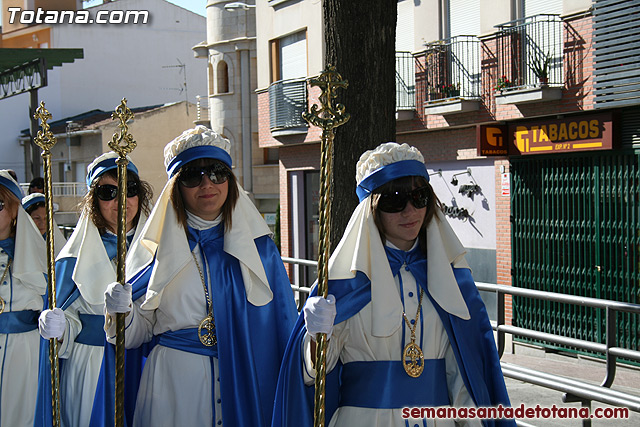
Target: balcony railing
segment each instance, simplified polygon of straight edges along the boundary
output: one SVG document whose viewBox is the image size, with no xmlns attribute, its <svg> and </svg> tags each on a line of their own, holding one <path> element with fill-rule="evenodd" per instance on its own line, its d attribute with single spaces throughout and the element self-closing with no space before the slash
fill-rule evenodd
<svg viewBox="0 0 640 427">
<path fill-rule="evenodd" d="M 52 187 L 53 197 L 83 197 L 87 192 L 87 188 L 86 183 L 82 182 L 53 182 Z M 28 194 L 29 187 L 29 183 L 22 183 L 20 185 L 25 195 Z"/>
<path fill-rule="evenodd" d="M 562 87 L 564 83 L 563 78 L 563 23 L 558 15 L 543 14 L 524 18 L 498 25 L 497 47 L 498 79 L 496 90 L 506 90 L 545 86 Z"/>
<path fill-rule="evenodd" d="M 428 44 L 425 51 L 425 57 L 424 71 L 426 83 L 426 101 L 431 102 L 457 98 L 476 99 L 480 97 L 481 80 L 480 65 L 480 40 L 475 36 L 457 36 L 452 38 Z"/>
<path fill-rule="evenodd" d="M 396 52 L 396 110 L 415 110 L 415 60 L 413 56 L 410 52 Z"/>
<path fill-rule="evenodd" d="M 307 83 L 305 78 L 300 79 L 294 79 L 277 81 L 271 84 L 268 91 L 269 95 L 270 127 L 271 132 L 283 132 L 301 130 L 306 130 L 307 124 L 302 117 L 302 113 L 307 111 Z"/>
<path fill-rule="evenodd" d="M 198 122 L 209 121 L 209 107 L 208 96 L 204 96 L 196 95 L 196 121 Z"/>
</svg>

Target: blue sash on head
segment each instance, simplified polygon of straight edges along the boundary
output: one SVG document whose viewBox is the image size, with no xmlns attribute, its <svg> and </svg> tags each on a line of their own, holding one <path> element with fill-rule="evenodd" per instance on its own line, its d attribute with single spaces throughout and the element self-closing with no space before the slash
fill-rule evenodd
<svg viewBox="0 0 640 427">
<path fill-rule="evenodd" d="M 422 176 L 429 182 L 429 177 L 424 163 L 417 160 L 403 160 L 383 166 L 370 174 L 359 183 L 356 189 L 356 193 L 360 202 L 367 198 L 374 190 L 387 183 L 398 178 L 409 176 Z"/>
</svg>

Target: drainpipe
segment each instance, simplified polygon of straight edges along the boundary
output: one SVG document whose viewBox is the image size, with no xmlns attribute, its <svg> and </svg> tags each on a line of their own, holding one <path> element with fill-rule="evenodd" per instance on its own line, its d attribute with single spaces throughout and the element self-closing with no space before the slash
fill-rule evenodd
<svg viewBox="0 0 640 427">
<path fill-rule="evenodd" d="M 241 107 L 242 147 L 243 188 L 253 197 L 252 168 L 252 134 L 251 123 L 252 119 L 251 110 L 250 64 L 250 50 L 240 50 L 241 92 Z"/>
</svg>

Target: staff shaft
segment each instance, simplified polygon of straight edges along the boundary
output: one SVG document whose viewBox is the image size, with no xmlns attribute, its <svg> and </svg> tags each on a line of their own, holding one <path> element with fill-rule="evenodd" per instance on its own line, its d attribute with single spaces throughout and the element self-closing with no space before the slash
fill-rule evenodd
<svg viewBox="0 0 640 427">
<path fill-rule="evenodd" d="M 47 257 L 48 285 L 47 289 L 48 297 L 48 306 L 50 310 L 56 307 L 55 259 L 54 242 L 53 202 L 52 197 L 51 158 L 50 150 L 42 151 L 44 175 L 44 186 L 47 228 L 46 242 L 47 246 Z M 51 368 L 52 408 L 52 415 L 54 427 L 60 426 L 59 373 L 58 347 L 59 345 L 57 338 L 51 338 L 49 341 L 49 356 Z"/>
<path fill-rule="evenodd" d="M 332 157 L 334 133 L 332 129 L 323 130 L 322 136 L 321 149 L 322 156 L 321 163 L 320 202 L 319 222 L 320 226 L 319 233 L 318 288 L 318 295 L 327 298 L 328 294 L 328 268 L 330 237 L 331 188 L 330 182 L 332 171 Z M 325 399 L 327 338 L 324 332 L 316 335 L 316 355 L 315 400 L 314 423 L 315 427 L 323 427 L 325 423 Z"/>
<path fill-rule="evenodd" d="M 119 157 L 116 162 L 118 166 L 118 218 L 117 241 L 117 280 L 120 284 L 124 285 L 126 281 L 125 272 L 126 242 L 126 230 L 127 178 L 127 168 L 128 160 L 124 157 Z M 125 341 L 125 313 L 118 313 L 116 316 L 116 359 L 115 400 L 115 427 L 121 427 L 124 425 L 124 363 Z"/>
</svg>

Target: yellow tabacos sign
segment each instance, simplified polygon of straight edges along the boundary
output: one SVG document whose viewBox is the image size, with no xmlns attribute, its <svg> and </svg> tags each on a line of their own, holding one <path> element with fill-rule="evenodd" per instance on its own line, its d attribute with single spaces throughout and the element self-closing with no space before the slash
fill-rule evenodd
<svg viewBox="0 0 640 427">
<path fill-rule="evenodd" d="M 600 114 L 595 115 L 555 120 L 513 124 L 509 125 L 509 133 L 511 144 L 510 154 L 537 154 L 568 151 L 577 151 L 607 149 L 612 149 L 613 138 L 612 134 L 613 126 L 611 114 Z"/>
</svg>

